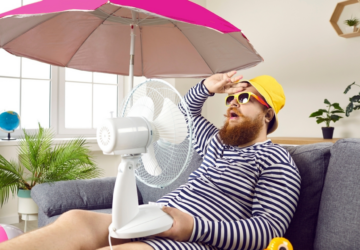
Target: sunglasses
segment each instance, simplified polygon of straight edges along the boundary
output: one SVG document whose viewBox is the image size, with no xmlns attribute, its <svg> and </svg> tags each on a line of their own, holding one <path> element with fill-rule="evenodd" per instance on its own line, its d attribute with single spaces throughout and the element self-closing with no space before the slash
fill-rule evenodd
<svg viewBox="0 0 360 250">
<path fill-rule="evenodd" d="M 270 108 L 269 106 L 263 99 L 251 92 L 242 92 L 240 93 L 229 95 L 225 98 L 225 102 L 226 106 L 229 106 L 231 102 L 235 99 L 241 104 L 245 104 L 249 102 L 249 101 L 252 96 L 259 102 L 268 108 Z"/>
</svg>

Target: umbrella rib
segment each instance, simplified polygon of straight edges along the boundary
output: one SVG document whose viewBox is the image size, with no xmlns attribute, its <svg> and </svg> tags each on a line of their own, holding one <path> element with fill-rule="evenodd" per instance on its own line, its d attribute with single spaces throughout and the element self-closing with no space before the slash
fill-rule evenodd
<svg viewBox="0 0 360 250">
<path fill-rule="evenodd" d="M 119 7 L 119 8 L 107 16 L 106 19 L 102 20 L 104 21 L 98 25 L 87 37 L 83 42 L 78 48 L 72 56 L 68 62 L 65 66 L 66 67 L 68 67 L 69 64 L 77 53 L 81 48 L 84 44 L 89 38 L 97 29 L 98 28 L 111 16 L 112 16 L 112 14 L 116 12 L 123 7 Z"/>
<path fill-rule="evenodd" d="M 230 33 L 226 34 L 233 38 L 236 42 L 241 44 L 241 46 L 242 46 L 246 49 L 251 52 L 255 52 L 257 56 L 258 55 L 261 59 L 262 58 L 253 47 L 249 41 L 248 40 L 248 44 L 253 48 L 253 51 L 252 51 L 248 48 L 245 46 L 239 41 L 235 38 L 234 38 Z"/>
<path fill-rule="evenodd" d="M 204 58 L 196 48 L 194 45 L 186 35 L 172 20 L 168 20 L 185 36 L 185 37 L 192 45 L 203 60 L 206 64 L 212 73 L 212 74 L 216 74 L 215 73 L 211 68 Z"/>
<path fill-rule="evenodd" d="M 41 22 L 30 28 L 25 32 L 23 32 L 19 35 L 15 37 L 2 46 L 3 48 L 9 43 L 13 41 L 19 37 L 30 31 L 39 25 L 40 25 L 60 15 L 64 13 L 57 13 L 59 14 L 55 15 L 52 17 Z"/>
</svg>

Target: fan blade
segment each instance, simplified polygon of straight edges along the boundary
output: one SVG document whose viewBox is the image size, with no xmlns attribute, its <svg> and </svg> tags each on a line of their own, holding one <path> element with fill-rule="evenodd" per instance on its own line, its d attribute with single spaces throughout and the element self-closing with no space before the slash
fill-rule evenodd
<svg viewBox="0 0 360 250">
<path fill-rule="evenodd" d="M 154 104 L 151 98 L 146 96 L 139 98 L 131 108 L 127 115 L 127 117 L 144 117 L 149 121 L 153 121 L 154 109 Z"/>
<path fill-rule="evenodd" d="M 158 133 L 160 138 L 174 144 L 180 144 L 186 138 L 188 130 L 187 129 L 187 125 L 184 116 L 180 111 L 178 107 L 169 99 L 165 98 L 161 113 L 159 115 L 153 123 Z"/>
<path fill-rule="evenodd" d="M 154 148 L 152 144 L 150 144 L 150 145 L 147 149 L 147 153 L 143 154 L 142 154 L 141 158 L 145 168 L 148 173 L 153 176 L 157 176 L 161 174 L 162 172 L 161 168 L 160 168 L 155 156 Z"/>
</svg>

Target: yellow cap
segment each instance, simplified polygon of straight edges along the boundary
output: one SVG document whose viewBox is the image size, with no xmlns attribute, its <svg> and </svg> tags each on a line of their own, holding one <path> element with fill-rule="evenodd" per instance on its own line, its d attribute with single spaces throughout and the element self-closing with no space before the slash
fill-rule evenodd
<svg viewBox="0 0 360 250">
<path fill-rule="evenodd" d="M 274 111 L 275 113 L 275 121 L 273 125 L 268 132 L 268 134 L 272 133 L 273 132 L 277 129 L 278 125 L 278 119 L 277 115 L 280 110 L 284 107 L 286 98 L 282 87 L 274 78 L 268 75 L 263 75 L 254 78 L 250 80 L 241 79 L 240 82 L 248 82 L 264 97 L 266 101 Z"/>
</svg>

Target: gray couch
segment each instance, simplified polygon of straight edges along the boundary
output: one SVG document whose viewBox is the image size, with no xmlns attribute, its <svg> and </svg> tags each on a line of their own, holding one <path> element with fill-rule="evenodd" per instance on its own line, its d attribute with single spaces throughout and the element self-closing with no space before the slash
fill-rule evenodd
<svg viewBox="0 0 360 250">
<path fill-rule="evenodd" d="M 294 146 L 284 146 L 290 153 L 299 169 L 302 180 L 300 200 L 294 217 L 284 237 L 288 238 L 292 243 L 295 250 L 309 250 L 313 249 L 320 250 L 335 250 L 357 249 L 360 245 L 360 139 L 341 139 L 334 144 L 330 143 L 319 143 L 310 145 Z M 61 181 L 52 185 L 46 184 L 36 185 L 31 192 L 32 197 L 39 207 L 39 217 L 38 226 L 42 227 L 54 221 L 63 213 L 72 209 L 84 209 L 102 213 L 111 213 L 113 193 L 115 178 L 100 178 L 91 180 Z M 155 201 L 160 197 L 176 188 L 187 181 L 188 175 L 201 164 L 202 158 L 195 153 L 186 172 L 170 186 L 163 189 L 157 189 L 151 188 L 138 182 L 139 204 L 146 204 L 150 201 Z"/>
</svg>

